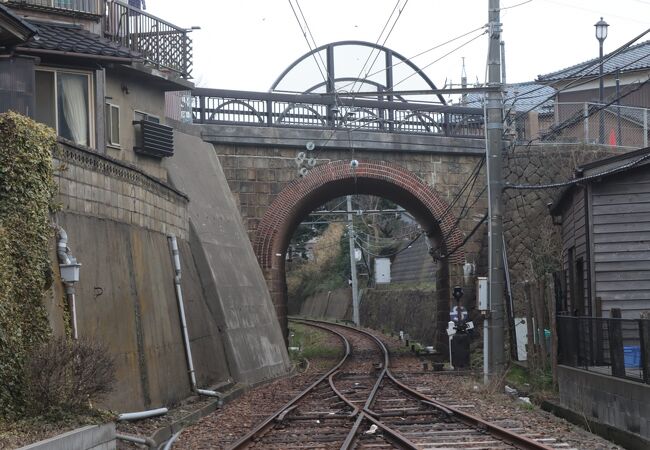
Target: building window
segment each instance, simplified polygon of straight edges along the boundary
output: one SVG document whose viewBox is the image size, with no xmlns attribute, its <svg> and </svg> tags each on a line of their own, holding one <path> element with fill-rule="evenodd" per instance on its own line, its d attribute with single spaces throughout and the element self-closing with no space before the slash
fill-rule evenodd
<svg viewBox="0 0 650 450">
<path fill-rule="evenodd" d="M 107 144 L 113 146 L 120 147 L 120 111 L 119 106 L 108 103 L 106 103 L 105 114 L 106 125 L 105 123 L 106 132 Z"/>
<path fill-rule="evenodd" d="M 37 70 L 35 75 L 36 81 L 35 92 L 36 102 L 35 119 L 50 126 L 56 130 L 59 135 L 78 144 L 90 146 L 92 130 L 91 112 L 92 108 L 91 97 L 91 81 L 90 74 L 78 72 L 51 70 Z"/>
</svg>

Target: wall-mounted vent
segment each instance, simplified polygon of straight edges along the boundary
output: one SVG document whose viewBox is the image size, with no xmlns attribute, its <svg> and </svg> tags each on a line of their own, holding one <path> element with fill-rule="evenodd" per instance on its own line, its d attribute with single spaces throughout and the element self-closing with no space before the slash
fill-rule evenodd
<svg viewBox="0 0 650 450">
<path fill-rule="evenodd" d="M 134 149 L 136 153 L 159 157 L 172 157 L 174 152 L 173 143 L 173 128 L 161 124 L 146 120 L 142 120 L 133 122 L 137 132 L 136 134 L 139 138 Z"/>
</svg>

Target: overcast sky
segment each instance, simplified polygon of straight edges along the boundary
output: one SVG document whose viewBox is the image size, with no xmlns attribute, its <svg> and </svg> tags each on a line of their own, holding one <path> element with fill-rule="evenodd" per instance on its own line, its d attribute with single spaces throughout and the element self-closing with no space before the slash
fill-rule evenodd
<svg viewBox="0 0 650 450">
<path fill-rule="evenodd" d="M 192 32 L 194 47 L 194 77 L 197 85 L 213 88 L 267 91 L 278 75 L 291 63 L 309 50 L 294 16 L 288 0 L 147 0 L 147 11 L 181 27 L 201 26 L 201 30 Z M 548 73 L 598 56 L 598 42 L 595 37 L 594 25 L 602 16 L 610 24 L 608 37 L 604 44 L 606 54 L 650 27 L 650 0 L 501 0 L 503 31 L 508 82 L 532 81 L 540 74 Z M 400 0 L 400 5 L 406 5 L 386 45 L 407 58 L 484 25 L 487 21 L 488 0 Z M 376 42 L 397 0 L 300 0 L 300 4 L 317 45 L 342 40 L 360 40 Z M 460 81 L 461 57 L 465 57 L 469 82 L 484 81 L 488 38 L 484 35 L 428 67 L 425 72 L 439 88 L 447 80 Z M 414 63 L 422 68 L 479 33 L 474 34 L 415 59 Z"/>
</svg>

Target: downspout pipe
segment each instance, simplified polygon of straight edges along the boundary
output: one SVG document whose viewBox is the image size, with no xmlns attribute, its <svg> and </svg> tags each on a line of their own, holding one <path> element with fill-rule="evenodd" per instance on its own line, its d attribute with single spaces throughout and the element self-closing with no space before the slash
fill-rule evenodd
<svg viewBox="0 0 650 450">
<path fill-rule="evenodd" d="M 156 448 L 157 444 L 154 440 L 148 437 L 142 437 L 123 434 L 116 434 L 115 437 L 120 440 L 146 446 L 150 448 Z"/>
<path fill-rule="evenodd" d="M 203 389 L 199 389 L 197 385 L 196 377 L 191 350 L 188 331 L 181 286 L 181 270 L 180 255 L 176 236 L 169 234 L 168 239 L 170 243 L 172 254 L 172 260 L 175 272 L 174 281 L 175 289 L 178 305 L 180 319 L 188 369 L 190 375 L 191 389 L 195 392 L 200 395 L 215 397 L 222 397 L 219 393 L 215 391 Z"/>
<path fill-rule="evenodd" d="M 145 411 L 126 413 L 119 414 L 118 421 L 128 421 L 139 420 L 159 416 L 166 414 L 169 408 L 163 407 L 159 408 Z"/>
</svg>

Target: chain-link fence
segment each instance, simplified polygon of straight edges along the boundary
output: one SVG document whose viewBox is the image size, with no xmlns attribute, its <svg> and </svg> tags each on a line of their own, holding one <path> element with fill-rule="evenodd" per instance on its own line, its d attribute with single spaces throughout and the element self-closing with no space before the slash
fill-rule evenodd
<svg viewBox="0 0 650 450">
<path fill-rule="evenodd" d="M 519 141 L 525 141 L 538 140 L 546 142 L 603 144 L 607 145 L 637 148 L 647 147 L 649 139 L 649 110 L 645 108 L 613 105 L 604 105 L 586 102 L 587 103 L 556 103 L 553 111 L 537 112 L 530 112 L 525 115 L 515 114 L 510 127 L 511 133 Z"/>
</svg>

